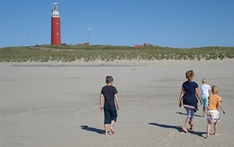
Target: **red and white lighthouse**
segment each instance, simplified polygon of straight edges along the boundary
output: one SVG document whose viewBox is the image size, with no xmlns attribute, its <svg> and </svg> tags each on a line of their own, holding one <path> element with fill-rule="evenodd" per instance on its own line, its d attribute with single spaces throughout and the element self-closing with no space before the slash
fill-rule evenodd
<svg viewBox="0 0 234 147">
<path fill-rule="evenodd" d="M 60 17 L 59 10 L 57 4 L 58 3 L 54 3 L 52 10 L 51 23 L 51 45 L 61 45 L 61 38 L 60 23 Z"/>
</svg>

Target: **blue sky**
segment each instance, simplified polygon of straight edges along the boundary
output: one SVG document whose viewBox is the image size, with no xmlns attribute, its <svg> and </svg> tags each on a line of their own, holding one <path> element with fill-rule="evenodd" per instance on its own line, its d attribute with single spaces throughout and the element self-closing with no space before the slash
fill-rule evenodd
<svg viewBox="0 0 234 147">
<path fill-rule="evenodd" d="M 154 45 L 162 46 L 186 48 L 208 46 L 234 46 L 234 0 L 55 0 L 0 0 L 0 7 L 1 10 L 0 47 L 13 46 L 29 46 L 37 44 L 50 44 L 51 36 L 51 16 L 52 2 L 58 2 L 61 19 L 61 38 L 63 43 L 72 44 L 82 43 L 88 41 L 88 27 L 90 26 L 94 29 L 90 31 L 90 41 L 91 45 L 95 44 L 134 46 L 134 44 L 143 44 L 145 41 Z"/>
</svg>

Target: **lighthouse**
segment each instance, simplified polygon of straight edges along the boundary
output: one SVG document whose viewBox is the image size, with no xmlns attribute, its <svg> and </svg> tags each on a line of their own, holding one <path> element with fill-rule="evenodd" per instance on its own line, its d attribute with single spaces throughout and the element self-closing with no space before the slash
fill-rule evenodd
<svg viewBox="0 0 234 147">
<path fill-rule="evenodd" d="M 51 23 L 51 45 L 61 45 L 61 38 L 60 23 L 60 16 L 58 7 L 57 3 L 54 3 L 53 6 L 52 10 Z"/>
</svg>

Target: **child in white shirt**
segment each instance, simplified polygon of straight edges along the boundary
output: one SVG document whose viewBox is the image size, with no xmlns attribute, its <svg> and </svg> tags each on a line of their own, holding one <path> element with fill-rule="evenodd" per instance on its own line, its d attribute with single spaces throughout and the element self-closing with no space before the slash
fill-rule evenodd
<svg viewBox="0 0 234 147">
<path fill-rule="evenodd" d="M 201 95 L 203 102 L 203 116 L 206 117 L 207 108 L 209 103 L 209 102 L 208 98 L 211 91 L 211 89 L 209 85 L 208 84 L 208 80 L 205 78 L 203 78 L 202 81 L 202 86 L 200 87 L 201 91 Z"/>
</svg>

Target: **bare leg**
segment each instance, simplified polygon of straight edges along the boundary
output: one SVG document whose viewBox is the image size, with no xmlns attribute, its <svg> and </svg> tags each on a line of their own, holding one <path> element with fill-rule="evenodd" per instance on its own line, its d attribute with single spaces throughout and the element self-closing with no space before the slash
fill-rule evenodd
<svg viewBox="0 0 234 147">
<path fill-rule="evenodd" d="M 193 123 L 194 122 L 190 121 L 189 120 L 190 130 L 193 130 Z"/>
<path fill-rule="evenodd" d="M 203 105 L 203 117 L 205 117 L 205 107 Z"/>
<path fill-rule="evenodd" d="M 207 114 L 207 108 L 205 107 L 203 107 L 203 112 L 204 112 L 203 116 L 206 117 L 207 117 L 206 112 Z"/>
<path fill-rule="evenodd" d="M 189 121 L 190 120 L 188 116 L 185 121 L 184 127 L 182 128 L 185 133 L 188 133 L 187 129 Z"/>
<path fill-rule="evenodd" d="M 105 131 L 105 135 L 108 135 L 108 124 L 104 124 Z"/>
<path fill-rule="evenodd" d="M 208 121 L 207 126 L 207 132 L 206 139 L 209 137 L 210 133 L 211 121 L 208 120 L 207 123 Z"/>
<path fill-rule="evenodd" d="M 110 126 L 110 130 L 113 135 L 115 133 L 113 129 L 113 124 L 114 126 L 115 121 L 112 120 Z"/>
<path fill-rule="evenodd" d="M 214 124 L 214 135 L 217 135 L 215 136 L 219 135 L 217 132 L 218 126 L 216 121 Z"/>
</svg>

